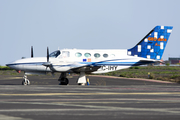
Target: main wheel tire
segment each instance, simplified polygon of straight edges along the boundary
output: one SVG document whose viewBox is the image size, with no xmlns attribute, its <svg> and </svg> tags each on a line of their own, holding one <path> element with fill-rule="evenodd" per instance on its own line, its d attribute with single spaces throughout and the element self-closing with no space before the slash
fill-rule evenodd
<svg viewBox="0 0 180 120">
<path fill-rule="evenodd" d="M 60 81 L 59 85 L 68 85 L 69 84 L 69 80 L 66 78 L 64 78 L 64 79 Z"/>
<path fill-rule="evenodd" d="M 68 85 L 69 83 L 69 81 L 66 77 L 65 79 L 65 84 Z"/>
</svg>

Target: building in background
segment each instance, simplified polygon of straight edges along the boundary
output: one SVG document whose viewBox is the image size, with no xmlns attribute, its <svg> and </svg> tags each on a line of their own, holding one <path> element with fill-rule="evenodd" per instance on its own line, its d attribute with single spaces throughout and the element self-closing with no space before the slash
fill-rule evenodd
<svg viewBox="0 0 180 120">
<path fill-rule="evenodd" d="M 180 62 L 180 58 L 169 58 L 169 63 L 172 64 L 179 64 Z"/>
</svg>

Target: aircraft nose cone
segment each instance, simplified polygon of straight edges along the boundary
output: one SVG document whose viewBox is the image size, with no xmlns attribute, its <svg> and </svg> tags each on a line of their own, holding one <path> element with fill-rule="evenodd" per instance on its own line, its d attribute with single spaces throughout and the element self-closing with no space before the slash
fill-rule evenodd
<svg viewBox="0 0 180 120">
<path fill-rule="evenodd" d="M 9 68 L 15 69 L 16 67 L 16 66 L 13 62 L 11 63 L 6 64 L 6 66 L 11 67 Z"/>
<path fill-rule="evenodd" d="M 7 64 L 5 65 L 9 67 L 10 65 L 11 64 Z"/>
<path fill-rule="evenodd" d="M 12 68 L 12 64 L 8 63 L 10 64 L 7 64 L 5 65 L 9 67 Z"/>
</svg>

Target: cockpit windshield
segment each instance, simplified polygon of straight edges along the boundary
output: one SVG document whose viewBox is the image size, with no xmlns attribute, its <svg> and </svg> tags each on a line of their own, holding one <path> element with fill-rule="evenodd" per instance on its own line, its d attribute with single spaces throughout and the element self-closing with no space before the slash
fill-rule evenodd
<svg viewBox="0 0 180 120">
<path fill-rule="evenodd" d="M 59 56 L 60 55 L 60 51 L 58 50 L 53 52 L 48 56 L 51 57 L 55 57 L 55 58 Z"/>
</svg>

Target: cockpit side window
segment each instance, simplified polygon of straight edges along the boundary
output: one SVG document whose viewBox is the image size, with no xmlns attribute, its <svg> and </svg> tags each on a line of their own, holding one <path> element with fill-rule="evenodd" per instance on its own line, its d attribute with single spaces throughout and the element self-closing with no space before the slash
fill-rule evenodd
<svg viewBox="0 0 180 120">
<path fill-rule="evenodd" d="M 48 56 L 50 57 L 54 57 L 55 58 L 59 56 L 60 55 L 60 51 L 58 50 L 53 52 Z"/>
</svg>

